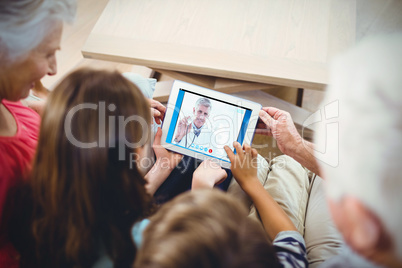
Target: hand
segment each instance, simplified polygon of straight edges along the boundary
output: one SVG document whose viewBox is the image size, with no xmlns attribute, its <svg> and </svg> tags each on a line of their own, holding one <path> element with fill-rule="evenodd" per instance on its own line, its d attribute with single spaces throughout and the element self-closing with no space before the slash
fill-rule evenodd
<svg viewBox="0 0 402 268">
<path fill-rule="evenodd" d="M 244 144 L 243 149 L 239 142 L 234 142 L 233 145 L 236 150 L 237 154 L 235 155 L 233 151 L 231 150 L 229 146 L 225 146 L 224 148 L 231 162 L 231 170 L 235 179 L 243 189 L 248 183 L 253 182 L 258 182 L 257 172 L 258 162 L 257 158 L 258 154 L 256 150 L 251 148 L 248 144 Z"/>
<path fill-rule="evenodd" d="M 192 185 L 192 189 L 211 188 L 216 184 L 218 184 L 222 182 L 227 178 L 227 174 L 225 170 L 224 170 L 215 162 L 211 160 L 204 160 L 194 172 L 193 175 Z"/>
<path fill-rule="evenodd" d="M 162 146 L 161 145 L 161 140 L 162 132 L 161 128 L 158 128 L 157 133 L 156 133 L 153 145 L 153 149 L 155 153 L 156 159 L 160 168 L 166 168 L 172 170 L 177 166 L 184 156 L 167 150 Z"/>
<path fill-rule="evenodd" d="M 266 231 L 271 240 L 274 240 L 278 233 L 285 231 L 292 231 L 297 230 L 288 216 L 263 186 L 259 181 L 257 175 L 257 167 L 258 155 L 256 150 L 251 148 L 249 145 L 245 144 L 242 149 L 240 144 L 238 142 L 234 142 L 234 147 L 237 152 L 236 156 L 227 145 L 224 147 L 231 162 L 231 169 L 234 177 L 244 191 L 246 192 L 253 202 L 257 210 Z"/>
<path fill-rule="evenodd" d="M 265 130 L 257 129 L 256 133 L 264 134 L 272 136 L 276 139 L 278 147 L 283 153 L 292 156 L 302 144 L 302 139 L 295 126 L 291 117 L 289 113 L 278 109 L 273 107 L 264 107 L 259 113 L 260 119 L 265 125 Z"/>
<path fill-rule="evenodd" d="M 166 107 L 164 106 L 158 101 L 152 99 L 148 99 L 149 104 L 151 108 L 151 114 L 154 118 L 156 123 L 159 124 L 161 124 L 164 118 L 164 116 L 166 111 Z"/>
<path fill-rule="evenodd" d="M 188 116 L 186 117 L 185 117 L 178 122 L 178 129 L 174 140 L 177 142 L 180 142 L 185 135 L 189 132 L 191 128 L 191 124 L 187 124 L 188 119 L 192 117 Z"/>
</svg>

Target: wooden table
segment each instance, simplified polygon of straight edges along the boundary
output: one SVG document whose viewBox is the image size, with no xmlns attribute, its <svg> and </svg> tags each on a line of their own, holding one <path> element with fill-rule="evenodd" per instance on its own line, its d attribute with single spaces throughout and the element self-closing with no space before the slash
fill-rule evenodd
<svg viewBox="0 0 402 268">
<path fill-rule="evenodd" d="M 193 82 L 210 88 L 225 87 L 229 83 L 236 87 L 254 90 L 269 85 L 316 89 L 324 89 L 328 79 L 327 71 L 328 63 L 333 55 L 352 45 L 355 41 L 356 1 L 350 0 L 183 0 L 110 0 L 88 38 L 82 50 L 84 57 L 146 66 L 182 80 Z"/>
</svg>

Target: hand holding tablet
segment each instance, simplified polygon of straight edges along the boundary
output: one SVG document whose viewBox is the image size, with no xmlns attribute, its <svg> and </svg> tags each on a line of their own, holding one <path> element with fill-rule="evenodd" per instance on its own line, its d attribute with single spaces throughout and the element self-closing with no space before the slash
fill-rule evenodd
<svg viewBox="0 0 402 268">
<path fill-rule="evenodd" d="M 168 104 L 162 128 L 162 145 L 167 149 L 203 160 L 208 159 L 214 159 L 222 166 L 227 168 L 230 167 L 230 161 L 226 154 L 223 146 L 228 145 L 233 151 L 233 142 L 236 141 L 242 145 L 245 143 L 251 144 L 258 118 L 258 114 L 261 109 L 261 105 L 250 101 L 212 90 L 176 80 L 173 85 Z"/>
</svg>

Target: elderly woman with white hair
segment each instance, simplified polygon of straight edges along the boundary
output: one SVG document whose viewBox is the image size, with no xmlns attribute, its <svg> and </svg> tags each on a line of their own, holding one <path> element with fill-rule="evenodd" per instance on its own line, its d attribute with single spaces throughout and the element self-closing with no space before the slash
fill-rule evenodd
<svg viewBox="0 0 402 268">
<path fill-rule="evenodd" d="M 6 213 L 4 206 L 5 201 L 10 189 L 23 179 L 27 171 L 29 171 L 37 142 L 40 119 L 39 115 L 29 108 L 21 104 L 20 100 L 27 97 L 36 82 L 46 75 L 54 75 L 57 71 L 55 53 L 60 47 L 61 34 L 64 21 L 71 22 L 75 14 L 75 1 L 71 0 L 6 0 L 0 2 L 0 152 L 0 221 L 1 225 L 0 234 L 0 267 L 18 267 L 18 254 L 8 241 L 4 225 Z"/>
<path fill-rule="evenodd" d="M 335 224 L 342 235 L 347 245 L 339 255 L 321 263 L 321 267 L 402 267 L 402 193 L 402 90 L 402 33 L 368 39 L 346 53 L 340 56 L 333 62 L 327 95 L 323 103 L 326 107 L 320 114 L 329 119 L 339 127 L 331 130 L 330 123 L 316 133 L 316 143 L 328 146 L 324 158 L 322 151 L 299 136 L 288 113 L 274 108 L 265 108 L 260 115 L 282 150 L 303 165 L 320 174 L 325 180 L 326 197 L 328 201 L 330 213 Z M 331 143 L 338 145 L 334 150 L 327 150 Z M 335 103 L 334 110 L 329 109 Z"/>
</svg>

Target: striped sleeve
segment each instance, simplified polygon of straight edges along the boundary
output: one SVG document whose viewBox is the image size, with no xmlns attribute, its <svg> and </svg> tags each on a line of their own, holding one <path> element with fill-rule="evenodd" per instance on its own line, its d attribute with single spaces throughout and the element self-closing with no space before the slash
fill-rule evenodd
<svg viewBox="0 0 402 268">
<path fill-rule="evenodd" d="M 282 267 L 295 267 L 299 268 L 304 267 L 308 267 L 308 263 L 307 258 L 306 249 L 304 240 L 300 233 L 296 231 L 285 231 L 279 233 L 273 241 L 273 245 L 280 263 Z"/>
</svg>

